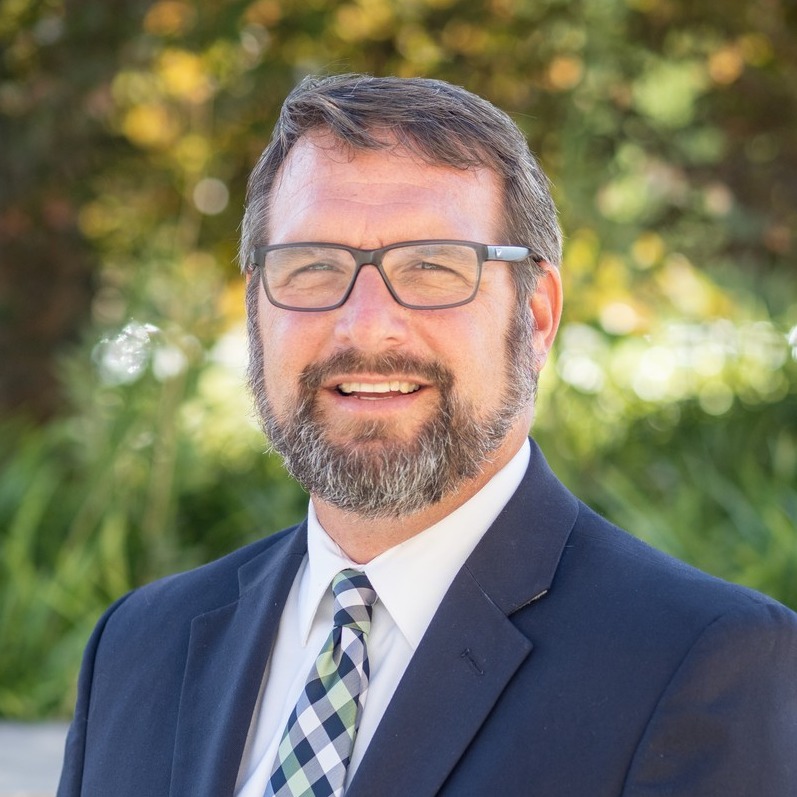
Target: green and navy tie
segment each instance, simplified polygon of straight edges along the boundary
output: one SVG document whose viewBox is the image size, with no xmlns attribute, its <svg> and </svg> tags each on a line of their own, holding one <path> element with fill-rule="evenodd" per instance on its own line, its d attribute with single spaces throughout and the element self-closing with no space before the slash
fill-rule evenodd
<svg viewBox="0 0 797 797">
<path fill-rule="evenodd" d="M 334 608 L 333 628 L 309 675 L 303 691 L 289 719 L 278 749 L 273 771 L 264 797 L 340 797 L 343 793 L 346 773 L 368 686 L 369 668 L 366 650 L 366 636 L 370 629 L 372 608 L 377 596 L 364 573 L 348 568 L 337 574 L 333 580 Z"/>
</svg>

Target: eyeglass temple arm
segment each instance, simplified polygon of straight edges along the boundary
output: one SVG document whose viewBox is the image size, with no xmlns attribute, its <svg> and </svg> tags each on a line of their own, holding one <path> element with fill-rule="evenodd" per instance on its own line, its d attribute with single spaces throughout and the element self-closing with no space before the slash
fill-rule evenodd
<svg viewBox="0 0 797 797">
<path fill-rule="evenodd" d="M 515 262 L 530 257 L 537 262 L 543 261 L 544 257 L 525 246 L 515 246 L 487 245 L 487 260 L 491 260 L 509 262 Z"/>
</svg>

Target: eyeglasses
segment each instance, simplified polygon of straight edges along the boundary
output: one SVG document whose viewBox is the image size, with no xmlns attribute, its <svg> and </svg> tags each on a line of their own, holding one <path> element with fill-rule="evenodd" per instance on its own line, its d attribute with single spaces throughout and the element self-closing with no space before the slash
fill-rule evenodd
<svg viewBox="0 0 797 797">
<path fill-rule="evenodd" d="M 487 245 L 466 241 L 444 240 L 427 240 L 397 243 L 371 251 L 327 243 L 291 243 L 256 247 L 252 252 L 248 269 L 260 271 L 263 286 L 270 302 L 280 308 L 299 311 L 323 311 L 338 308 L 345 303 L 363 266 L 372 265 L 377 268 L 392 296 L 398 304 L 411 309 L 445 309 L 465 304 L 473 300 L 478 290 L 483 264 L 487 261 L 517 262 L 529 258 L 539 263 L 545 258 L 524 246 Z"/>
</svg>

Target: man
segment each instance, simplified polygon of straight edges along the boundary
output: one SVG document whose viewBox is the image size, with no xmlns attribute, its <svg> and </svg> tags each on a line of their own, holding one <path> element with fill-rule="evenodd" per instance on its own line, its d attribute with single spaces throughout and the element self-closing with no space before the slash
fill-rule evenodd
<svg viewBox="0 0 797 797">
<path fill-rule="evenodd" d="M 251 353 L 250 379 L 264 428 L 289 470 L 312 495 L 306 521 L 199 569 L 141 588 L 108 609 L 87 649 L 59 795 L 178 796 L 342 794 L 353 797 L 453 795 L 573 797 L 750 795 L 780 797 L 797 794 L 797 615 L 760 594 L 718 581 L 651 549 L 592 513 L 555 479 L 529 434 L 538 376 L 554 339 L 561 312 L 560 234 L 546 179 L 514 124 L 489 102 L 437 81 L 340 76 L 303 82 L 287 99 L 272 140 L 251 176 L 242 234 Z"/>
</svg>

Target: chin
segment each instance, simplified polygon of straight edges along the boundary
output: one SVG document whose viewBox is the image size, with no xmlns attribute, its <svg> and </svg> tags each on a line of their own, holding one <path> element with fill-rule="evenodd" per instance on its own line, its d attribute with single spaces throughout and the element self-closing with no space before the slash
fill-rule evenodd
<svg viewBox="0 0 797 797">
<path fill-rule="evenodd" d="M 407 443 L 416 438 L 424 427 L 430 423 L 431 418 L 410 418 L 405 415 L 393 417 L 359 417 L 355 415 L 343 416 L 319 410 L 316 403 L 316 421 L 324 436 L 329 442 L 339 445 L 350 443 L 365 444 L 372 443 Z"/>
</svg>

